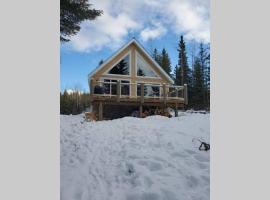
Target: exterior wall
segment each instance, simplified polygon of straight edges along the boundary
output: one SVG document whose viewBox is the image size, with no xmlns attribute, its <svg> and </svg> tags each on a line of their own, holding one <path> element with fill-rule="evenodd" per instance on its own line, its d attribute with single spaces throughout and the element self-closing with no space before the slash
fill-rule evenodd
<svg viewBox="0 0 270 200">
<path fill-rule="evenodd" d="M 134 83 L 142 82 L 147 83 L 164 84 L 169 84 L 170 82 L 166 77 L 142 51 L 133 43 L 132 42 L 129 46 L 122 51 L 109 62 L 105 65 L 92 76 L 92 79 L 97 80 L 106 79 L 125 80 L 129 80 L 131 84 L 132 83 L 133 83 L 130 87 L 130 96 L 132 97 L 136 97 L 137 95 L 137 87 Z M 130 61 L 131 66 L 130 75 L 118 75 L 106 74 L 107 71 L 112 67 L 129 52 L 130 52 L 131 58 L 131 63 Z M 149 64 L 153 71 L 157 72 L 156 73 L 159 77 L 156 78 L 152 77 L 138 77 L 137 75 L 137 71 L 136 54 L 140 54 L 141 57 Z"/>
</svg>

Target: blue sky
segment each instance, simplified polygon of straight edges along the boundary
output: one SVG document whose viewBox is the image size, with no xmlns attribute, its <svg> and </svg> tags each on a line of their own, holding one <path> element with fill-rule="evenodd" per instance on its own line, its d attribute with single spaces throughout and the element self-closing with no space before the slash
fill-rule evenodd
<svg viewBox="0 0 270 200">
<path fill-rule="evenodd" d="M 209 0 L 131 0 L 124 4 L 122 0 L 116 0 L 112 1 L 104 0 L 90 1 L 94 8 L 103 10 L 104 14 L 96 20 L 92 21 L 86 21 L 81 24 L 81 30 L 76 36 L 70 37 L 71 41 L 61 45 L 60 53 L 61 57 L 60 71 L 61 91 L 65 89 L 72 89 L 77 88 L 83 91 L 89 91 L 87 80 L 87 74 L 96 67 L 101 59 L 105 60 L 109 57 L 123 45 L 134 37 L 149 51 L 156 47 L 160 52 L 163 47 L 168 51 L 172 64 L 173 69 L 177 63 L 177 44 L 181 35 L 183 35 L 186 42 L 188 54 L 191 52 L 192 46 L 196 46 L 200 42 L 208 43 L 210 40 L 209 4 Z"/>
</svg>

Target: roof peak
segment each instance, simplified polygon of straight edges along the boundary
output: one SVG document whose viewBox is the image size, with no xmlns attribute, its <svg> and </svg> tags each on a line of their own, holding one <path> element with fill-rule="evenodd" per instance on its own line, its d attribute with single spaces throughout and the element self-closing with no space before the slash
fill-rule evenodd
<svg viewBox="0 0 270 200">
<path fill-rule="evenodd" d="M 88 78 L 90 78 L 95 72 L 101 68 L 107 63 L 111 60 L 122 51 L 130 45 L 130 44 L 135 43 L 139 49 L 141 49 L 144 54 L 157 66 L 162 73 L 164 73 L 165 77 L 173 83 L 174 81 L 172 79 L 162 68 L 150 55 L 149 53 L 139 41 L 134 37 L 132 37 L 132 39 L 127 42 L 120 48 L 111 56 L 107 59 L 100 65 L 95 68 L 92 72 L 88 74 Z"/>
</svg>

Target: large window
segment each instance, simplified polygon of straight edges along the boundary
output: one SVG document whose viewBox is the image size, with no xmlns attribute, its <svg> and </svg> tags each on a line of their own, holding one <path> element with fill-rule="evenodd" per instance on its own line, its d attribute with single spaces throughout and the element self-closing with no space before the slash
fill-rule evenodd
<svg viewBox="0 0 270 200">
<path fill-rule="evenodd" d="M 159 77 L 156 74 L 148 64 L 141 56 L 137 55 L 137 76 L 141 76 L 154 77 Z"/>
<path fill-rule="evenodd" d="M 108 73 L 110 74 L 125 75 L 129 75 L 130 73 L 130 56 L 128 55 L 125 57 L 112 68 Z"/>
</svg>

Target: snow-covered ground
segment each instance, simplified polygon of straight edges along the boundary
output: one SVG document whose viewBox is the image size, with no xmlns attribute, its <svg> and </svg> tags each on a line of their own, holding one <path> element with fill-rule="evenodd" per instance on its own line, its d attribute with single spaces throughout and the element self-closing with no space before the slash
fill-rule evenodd
<svg viewBox="0 0 270 200">
<path fill-rule="evenodd" d="M 200 144 L 198 141 L 192 141 L 193 138 L 200 138 L 209 143 L 209 114 L 191 113 L 180 113 L 179 117 L 168 118 L 160 116 L 151 116 L 143 119 L 137 118 L 127 117 L 110 121 L 92 122 L 83 122 L 83 115 L 69 116 L 61 115 L 61 200 L 209 200 L 210 185 L 209 180 L 209 151 L 199 151 L 198 148 Z"/>
</svg>

